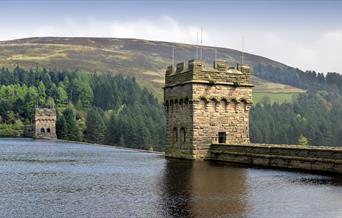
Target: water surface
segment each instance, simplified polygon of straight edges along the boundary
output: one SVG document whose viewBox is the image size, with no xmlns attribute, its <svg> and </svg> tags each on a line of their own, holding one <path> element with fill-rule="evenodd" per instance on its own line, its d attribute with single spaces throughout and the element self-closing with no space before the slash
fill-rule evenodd
<svg viewBox="0 0 342 218">
<path fill-rule="evenodd" d="M 195 162 L 179 160 L 165 160 L 162 154 L 95 145 L 59 142 L 35 141 L 28 139 L 0 139 L 0 217 L 154 217 L 308 217 L 342 217 L 342 176 L 326 175 L 242 167 L 228 164 L 205 162 Z"/>
</svg>

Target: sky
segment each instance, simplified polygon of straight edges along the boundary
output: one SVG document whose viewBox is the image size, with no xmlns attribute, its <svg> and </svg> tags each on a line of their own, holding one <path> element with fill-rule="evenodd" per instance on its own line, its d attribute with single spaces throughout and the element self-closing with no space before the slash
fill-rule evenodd
<svg viewBox="0 0 342 218">
<path fill-rule="evenodd" d="M 304 0 L 253 0 L 226 0 L 182 0 L 159 0 L 138 1 L 128 0 L 124 1 L 106 0 L 0 0 L 0 40 L 7 40 L 28 37 L 58 36 L 75 37 L 107 37 L 134 38 L 185 43 L 197 43 L 197 34 L 203 29 L 203 45 L 231 48 L 241 50 L 243 37 L 245 52 L 263 56 L 303 70 L 315 70 L 319 72 L 342 72 L 342 1 Z"/>
</svg>

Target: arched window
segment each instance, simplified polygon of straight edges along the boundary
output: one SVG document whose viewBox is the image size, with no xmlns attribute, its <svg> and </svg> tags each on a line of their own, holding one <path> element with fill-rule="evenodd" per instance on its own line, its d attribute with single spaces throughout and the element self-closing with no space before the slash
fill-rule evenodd
<svg viewBox="0 0 342 218">
<path fill-rule="evenodd" d="M 178 132 L 176 127 L 174 127 L 173 132 L 173 141 L 175 145 L 178 141 Z"/>
<path fill-rule="evenodd" d="M 243 106 L 244 110 L 244 111 L 248 111 L 249 110 L 247 101 L 244 99 L 242 99 L 241 102 Z"/>
<path fill-rule="evenodd" d="M 185 98 L 184 103 L 186 105 L 190 104 L 189 103 L 189 99 L 187 98 Z"/>
<path fill-rule="evenodd" d="M 210 101 L 212 101 L 212 105 L 215 112 L 218 112 L 219 110 L 219 102 L 214 98 Z"/>
<path fill-rule="evenodd" d="M 238 112 L 238 101 L 236 99 L 232 99 L 233 108 L 236 113 Z"/>
<path fill-rule="evenodd" d="M 45 133 L 45 129 L 43 128 L 41 128 L 40 131 L 41 133 Z"/>
<path fill-rule="evenodd" d="M 167 113 L 169 110 L 169 102 L 167 101 L 165 103 L 165 107 Z"/>
<path fill-rule="evenodd" d="M 202 109 L 205 111 L 209 110 L 208 109 L 208 103 L 206 99 L 205 98 L 201 98 L 200 101 L 201 110 Z"/>
<path fill-rule="evenodd" d="M 47 128 L 47 133 L 50 133 L 51 132 L 50 128 Z"/>
<path fill-rule="evenodd" d="M 173 110 L 173 100 L 170 100 L 170 105 L 169 103 L 171 112 L 172 114 Z"/>
<path fill-rule="evenodd" d="M 186 134 L 185 129 L 183 126 L 180 130 L 180 136 L 181 142 L 183 145 L 186 141 Z"/>
<path fill-rule="evenodd" d="M 181 106 L 183 106 L 183 99 L 180 99 L 179 104 Z"/>
<path fill-rule="evenodd" d="M 227 100 L 226 99 L 222 99 L 221 101 L 221 105 L 224 110 L 224 112 L 227 112 L 228 104 Z"/>
</svg>

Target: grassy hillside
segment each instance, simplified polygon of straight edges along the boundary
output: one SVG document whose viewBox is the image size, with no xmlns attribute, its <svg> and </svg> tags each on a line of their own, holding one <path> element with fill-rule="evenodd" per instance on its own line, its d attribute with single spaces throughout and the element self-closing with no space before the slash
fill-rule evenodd
<svg viewBox="0 0 342 218">
<path fill-rule="evenodd" d="M 253 83 L 255 86 L 253 89 L 253 103 L 257 103 L 261 101 L 265 98 L 271 103 L 276 103 L 291 102 L 298 97 L 299 93 L 301 93 L 305 92 L 305 90 L 293 87 L 293 86 L 286 85 L 284 84 L 276 83 L 261 79 L 253 75 L 252 79 Z"/>
<path fill-rule="evenodd" d="M 161 96 L 164 79 L 164 70 L 171 62 L 171 53 L 172 43 L 167 42 L 151 41 L 135 39 L 101 38 L 74 38 L 52 37 L 44 37 L 42 38 L 31 38 L 7 41 L 0 42 L 0 66 L 12 67 L 18 64 L 25 68 L 45 67 L 50 69 L 63 70 L 77 69 L 87 72 L 97 72 L 101 73 L 110 72 L 114 74 L 120 74 L 134 76 L 140 83 Z M 254 91 L 261 92 L 281 92 L 288 93 L 290 88 L 294 92 L 301 92 L 291 87 L 256 79 L 255 82 L 256 86 Z M 196 49 L 194 45 L 175 43 L 175 62 L 185 61 L 194 58 Z M 225 48 L 216 48 L 217 52 L 217 58 L 226 60 L 231 63 L 234 64 L 240 61 L 241 54 L 239 51 Z M 286 67 L 282 64 L 263 57 L 250 54 L 245 54 L 245 61 L 249 64 L 261 63 L 267 65 L 271 65 L 275 67 Z M 204 47 L 203 56 L 208 63 L 212 62 L 214 55 L 214 47 Z"/>
</svg>

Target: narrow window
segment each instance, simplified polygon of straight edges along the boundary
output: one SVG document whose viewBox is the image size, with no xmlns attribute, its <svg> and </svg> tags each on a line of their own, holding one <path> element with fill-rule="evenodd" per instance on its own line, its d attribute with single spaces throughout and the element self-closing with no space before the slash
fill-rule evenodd
<svg viewBox="0 0 342 218">
<path fill-rule="evenodd" d="M 50 133 L 51 132 L 50 128 L 47 128 L 47 133 Z"/>
<path fill-rule="evenodd" d="M 185 143 L 186 139 L 186 135 L 185 128 L 182 127 L 180 130 L 180 135 L 182 144 L 183 143 Z"/>
<path fill-rule="evenodd" d="M 219 132 L 218 135 L 218 142 L 221 143 L 226 143 L 226 132 Z"/>
<path fill-rule="evenodd" d="M 215 100 L 214 105 L 215 112 L 219 112 L 219 103 L 220 102 L 216 101 Z"/>
<path fill-rule="evenodd" d="M 237 114 L 238 112 L 238 108 L 239 104 L 238 106 L 239 103 L 236 101 L 234 101 L 234 110 Z"/>
<path fill-rule="evenodd" d="M 178 134 L 176 126 L 173 130 L 173 137 L 174 143 L 177 143 L 178 139 Z"/>
<path fill-rule="evenodd" d="M 166 100 L 165 105 L 166 112 L 169 112 L 169 102 L 167 101 Z"/>
<path fill-rule="evenodd" d="M 184 103 L 186 106 L 189 104 L 189 99 L 187 98 L 185 98 Z"/>
<path fill-rule="evenodd" d="M 207 107 L 208 103 L 207 100 L 205 98 L 201 98 L 200 102 L 201 108 L 202 110 L 207 111 L 208 109 L 208 105 Z"/>
<path fill-rule="evenodd" d="M 41 133 L 45 133 L 45 129 L 43 128 L 40 129 Z"/>
<path fill-rule="evenodd" d="M 228 104 L 227 100 L 223 99 L 221 102 L 222 107 L 224 110 L 224 112 L 227 112 L 227 108 Z"/>
</svg>

